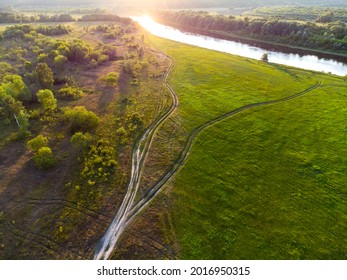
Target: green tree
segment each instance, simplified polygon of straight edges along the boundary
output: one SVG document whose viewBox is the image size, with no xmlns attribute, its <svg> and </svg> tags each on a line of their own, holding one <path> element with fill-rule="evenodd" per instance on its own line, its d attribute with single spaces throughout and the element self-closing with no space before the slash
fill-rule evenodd
<svg viewBox="0 0 347 280">
<path fill-rule="evenodd" d="M 21 76 L 17 75 L 6 75 L 3 82 L 2 87 L 6 92 L 7 94 L 11 95 L 14 99 L 22 101 L 27 101 L 31 100 L 31 96 L 30 92 L 27 87 L 23 81 Z"/>
<path fill-rule="evenodd" d="M 53 75 L 53 73 L 50 67 L 45 63 L 39 63 L 36 68 L 35 71 L 35 75 L 37 84 L 43 89 L 48 89 L 52 87 L 54 82 Z"/>
<path fill-rule="evenodd" d="M 22 102 L 16 100 L 9 94 L 6 91 L 3 87 L 3 85 L 0 85 L 0 105 L 1 113 L 6 117 L 10 119 L 14 118 L 17 124 L 20 129 L 24 129 L 25 132 L 29 124 L 28 119 L 28 115 L 25 108 L 22 103 Z"/>
<path fill-rule="evenodd" d="M 36 167 L 38 167 L 40 169 L 48 169 L 48 168 L 53 166 L 56 164 L 56 160 L 53 154 L 51 149 L 48 147 L 41 147 L 34 156 L 34 160 Z"/>
<path fill-rule="evenodd" d="M 32 139 L 27 142 L 27 148 L 32 151 L 35 152 L 39 150 L 40 148 L 48 146 L 48 141 L 47 137 L 46 137 L 42 135 L 38 135 L 38 136 Z"/>
<path fill-rule="evenodd" d="M 65 109 L 64 118 L 70 122 L 70 127 L 72 132 L 84 132 L 89 131 L 95 129 L 98 125 L 100 120 L 99 119 L 97 115 L 91 111 L 89 111 L 83 106 L 75 106 L 77 107 Z"/>
<path fill-rule="evenodd" d="M 70 51 L 67 56 L 68 56 L 68 60 L 71 61 L 81 63 L 88 60 L 88 57 L 92 50 L 91 46 L 86 44 L 84 41 L 79 40 L 75 39 L 70 45 Z"/>
<path fill-rule="evenodd" d="M 17 71 L 11 66 L 12 65 L 6 62 L 0 62 L 0 79 L 1 81 L 4 77 L 5 76 L 9 74 L 10 73 L 14 73 L 12 72 Z M 1 34 L 0 36 L 0 41 L 1 39 Z"/>
<path fill-rule="evenodd" d="M 54 96 L 51 90 L 47 89 L 43 89 L 45 90 L 39 90 L 37 93 L 38 100 L 43 106 L 44 110 L 50 111 L 54 111 L 56 109 L 57 105 L 57 101 Z"/>
<path fill-rule="evenodd" d="M 20 110 L 20 111 L 17 116 L 15 115 L 16 120 L 20 130 L 20 136 L 22 137 L 26 137 L 30 135 L 29 126 L 29 114 L 25 111 L 27 110 Z"/>
</svg>

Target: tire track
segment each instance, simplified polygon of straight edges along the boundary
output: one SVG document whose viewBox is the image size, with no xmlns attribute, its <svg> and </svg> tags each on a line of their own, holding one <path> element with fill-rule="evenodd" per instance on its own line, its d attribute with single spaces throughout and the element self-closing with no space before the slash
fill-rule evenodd
<svg viewBox="0 0 347 280">
<path fill-rule="evenodd" d="M 203 124 L 193 130 L 189 135 L 185 145 L 181 153 L 178 158 L 171 167 L 153 187 L 132 207 L 125 225 L 128 225 L 134 217 L 146 207 L 158 193 L 163 187 L 167 182 L 169 182 L 184 164 L 188 156 L 192 146 L 197 136 L 205 129 L 217 123 L 247 110 L 250 110 L 254 108 L 263 106 L 267 106 L 288 101 L 298 98 L 316 89 L 321 86 L 321 82 L 316 82 L 315 84 L 301 92 L 290 96 L 275 100 L 268 101 L 250 104 L 240 107 L 214 119 Z"/>
<path fill-rule="evenodd" d="M 170 92 L 172 96 L 173 101 L 169 110 L 161 117 L 153 122 L 147 129 L 139 141 L 135 143 L 132 154 L 132 166 L 131 177 L 125 197 L 121 206 L 118 212 L 107 231 L 96 248 L 94 256 L 94 259 L 108 259 L 112 252 L 119 238 L 133 218 L 145 208 L 159 192 L 167 182 L 169 182 L 184 164 L 188 156 L 195 139 L 203 130 L 225 119 L 251 109 L 262 106 L 267 106 L 292 100 L 302 96 L 321 86 L 321 82 L 316 82 L 315 84 L 301 92 L 290 96 L 274 100 L 249 104 L 233 110 L 227 113 L 205 123 L 194 129 L 189 135 L 185 145 L 177 160 L 172 164 L 170 168 L 162 177 L 138 202 L 134 204 L 134 200 L 138 190 L 141 178 L 143 166 L 153 139 L 153 137 L 158 127 L 167 119 L 171 116 L 178 106 L 178 98 L 176 93 L 168 83 L 167 78 L 172 69 L 173 63 L 171 57 L 165 56 L 169 59 L 170 65 L 164 77 L 164 83 Z"/>
<path fill-rule="evenodd" d="M 37 205 L 43 207 L 47 206 L 60 205 L 82 213 L 87 215 L 102 222 L 106 222 L 111 219 L 111 217 L 83 206 L 78 204 L 78 203 L 71 202 L 63 199 L 53 198 L 42 199 L 26 198 L 22 198 L 24 199 L 16 200 L 12 201 L 12 203 L 17 205 L 26 203 L 28 204 Z"/>
<path fill-rule="evenodd" d="M 169 66 L 164 76 L 164 83 L 168 88 L 172 98 L 172 103 L 170 107 L 163 115 L 158 117 L 145 131 L 138 141 L 134 145 L 132 155 L 132 161 L 131 176 L 124 199 L 117 213 L 108 229 L 95 249 L 94 259 L 108 259 L 114 248 L 119 237 L 125 228 L 125 223 L 128 217 L 129 212 L 133 205 L 139 186 L 143 167 L 150 147 L 152 143 L 153 137 L 158 127 L 167 119 L 171 116 L 178 106 L 178 98 L 174 90 L 169 85 L 167 82 L 168 77 L 173 65 L 172 59 L 167 56 L 166 57 L 169 61 Z"/>
</svg>

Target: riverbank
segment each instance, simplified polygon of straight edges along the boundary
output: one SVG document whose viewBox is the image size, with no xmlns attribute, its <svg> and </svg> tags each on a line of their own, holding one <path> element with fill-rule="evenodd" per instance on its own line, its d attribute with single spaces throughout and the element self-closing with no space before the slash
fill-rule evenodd
<svg viewBox="0 0 347 280">
<path fill-rule="evenodd" d="M 248 43 L 251 41 L 239 40 L 229 40 L 212 37 L 209 33 L 199 34 L 195 32 L 195 29 L 189 29 L 190 33 L 182 31 L 178 28 L 158 23 L 148 16 L 144 16 L 140 17 L 132 17 L 149 32 L 159 37 L 203 48 L 213 50 L 256 60 L 260 60 L 264 53 L 268 53 L 268 62 L 307 70 L 327 73 L 339 76 L 347 76 L 347 59 L 330 55 L 324 55 L 306 51 L 299 52 L 298 50 L 293 50 L 285 47 L 281 48 L 275 46 L 271 44 L 266 47 L 262 47 L 259 43 L 257 45 Z"/>
<path fill-rule="evenodd" d="M 164 21 L 157 18 L 154 18 L 156 22 L 175 28 L 179 29 L 181 31 L 186 32 L 193 33 L 205 36 L 242 43 L 261 48 L 271 51 L 290 52 L 300 55 L 315 55 L 321 58 L 329 59 L 333 59 L 343 63 L 347 63 L 347 54 L 334 52 L 321 49 L 313 49 L 292 45 L 290 45 L 272 41 L 271 42 L 263 40 L 258 38 L 242 36 L 226 32 L 215 30 L 209 30 L 201 29 L 193 27 L 188 27 L 175 23 L 171 21 Z"/>
</svg>

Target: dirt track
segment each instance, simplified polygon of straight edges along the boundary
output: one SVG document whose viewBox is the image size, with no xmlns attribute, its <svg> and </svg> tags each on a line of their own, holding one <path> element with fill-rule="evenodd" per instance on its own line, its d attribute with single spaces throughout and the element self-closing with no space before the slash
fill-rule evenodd
<svg viewBox="0 0 347 280">
<path fill-rule="evenodd" d="M 221 121 L 247 110 L 262 106 L 267 106 L 291 100 L 302 96 L 312 91 L 321 86 L 320 81 L 301 92 L 287 97 L 275 100 L 249 104 L 231 111 L 225 114 L 207 122 L 194 129 L 189 135 L 181 153 L 170 169 L 159 180 L 138 202 L 134 203 L 135 198 L 140 184 L 143 166 L 152 142 L 153 136 L 160 125 L 173 114 L 178 105 L 178 98 L 176 93 L 166 81 L 173 65 L 172 59 L 168 57 L 170 64 L 168 69 L 164 77 L 164 82 L 171 94 L 173 101 L 168 111 L 162 116 L 157 118 L 146 130 L 140 139 L 135 145 L 132 154 L 132 167 L 131 176 L 127 191 L 121 206 L 118 212 L 107 231 L 101 240 L 95 251 L 94 259 L 108 259 L 112 252 L 119 238 L 127 226 L 138 213 L 146 207 L 164 186 L 167 182 L 171 180 L 174 176 L 184 164 L 188 156 L 192 146 L 197 136 L 205 129 Z"/>
</svg>

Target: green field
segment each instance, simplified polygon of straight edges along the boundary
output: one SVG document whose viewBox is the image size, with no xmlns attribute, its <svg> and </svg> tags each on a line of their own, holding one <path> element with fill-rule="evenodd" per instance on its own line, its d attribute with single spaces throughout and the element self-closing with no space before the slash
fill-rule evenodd
<svg viewBox="0 0 347 280">
<path fill-rule="evenodd" d="M 347 116 L 346 103 L 346 81 L 342 78 L 254 61 L 151 37 L 152 43 L 173 58 L 175 66 L 169 81 L 178 95 L 180 103 L 175 118 L 180 121 L 181 131 L 185 131 L 187 137 L 199 126 L 240 107 L 250 104 L 279 99 L 300 93 L 319 82 L 318 87 L 297 98 L 248 109 L 204 128 L 194 141 L 187 160 L 176 176 L 169 189 L 172 203 L 169 213 L 175 232 L 166 232 L 166 236 L 175 236 L 179 245 L 179 258 L 184 259 L 346 259 L 347 248 L 346 165 L 347 152 L 346 123 Z M 154 141 L 154 147 L 170 150 L 161 137 L 170 134 L 170 125 L 164 126 Z"/>
</svg>

